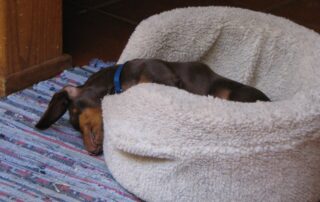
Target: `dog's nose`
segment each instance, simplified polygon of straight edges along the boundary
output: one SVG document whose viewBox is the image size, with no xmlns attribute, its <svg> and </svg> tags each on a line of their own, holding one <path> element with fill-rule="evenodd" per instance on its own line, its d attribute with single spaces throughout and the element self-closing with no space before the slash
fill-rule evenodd
<svg viewBox="0 0 320 202">
<path fill-rule="evenodd" d="M 89 154 L 93 156 L 96 156 L 102 154 L 103 150 L 101 145 L 99 146 L 98 146 L 89 150 L 88 151 Z"/>
</svg>

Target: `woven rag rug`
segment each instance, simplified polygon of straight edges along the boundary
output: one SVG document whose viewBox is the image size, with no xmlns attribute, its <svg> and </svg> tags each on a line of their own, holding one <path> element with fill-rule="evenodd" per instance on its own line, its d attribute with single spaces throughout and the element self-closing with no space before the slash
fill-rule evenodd
<svg viewBox="0 0 320 202">
<path fill-rule="evenodd" d="M 80 68 L 69 69 L 52 79 L 41 82 L 32 87 L 0 99 L 0 201 L 69 201 L 139 201 L 139 199 L 129 193 L 116 182 L 111 175 L 106 165 L 102 156 L 96 157 L 89 156 L 84 149 L 80 133 L 74 130 L 69 123 L 67 113 L 54 125 L 47 130 L 41 131 L 34 128 L 35 123 L 40 118 L 53 94 L 67 84 L 72 85 L 77 85 L 81 84 L 93 73 L 113 63 L 104 63 L 98 60 L 93 60 L 90 65 Z"/>
</svg>

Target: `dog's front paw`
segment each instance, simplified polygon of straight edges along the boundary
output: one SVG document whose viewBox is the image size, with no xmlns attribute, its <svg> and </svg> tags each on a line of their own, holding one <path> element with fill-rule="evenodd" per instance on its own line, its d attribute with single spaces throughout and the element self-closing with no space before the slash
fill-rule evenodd
<svg viewBox="0 0 320 202">
<path fill-rule="evenodd" d="M 91 155 L 97 155 L 101 154 L 103 150 L 102 146 L 103 142 L 103 136 L 102 117 L 102 113 L 100 108 L 87 108 L 80 114 L 79 118 L 79 122 L 85 148 Z"/>
</svg>

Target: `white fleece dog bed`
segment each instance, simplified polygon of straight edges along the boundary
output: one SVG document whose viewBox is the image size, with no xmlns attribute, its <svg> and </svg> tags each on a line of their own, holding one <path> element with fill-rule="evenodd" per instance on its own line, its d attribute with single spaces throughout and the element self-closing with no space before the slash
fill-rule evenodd
<svg viewBox="0 0 320 202">
<path fill-rule="evenodd" d="M 140 84 L 119 95 L 105 97 L 103 101 L 103 111 L 105 131 L 104 151 L 107 164 L 114 177 L 128 190 L 147 201 L 277 201 L 320 201 L 320 35 L 285 19 L 261 13 L 235 8 L 215 7 L 176 9 L 156 15 L 140 23 L 133 34 L 120 58 L 119 63 L 135 58 L 159 58 L 171 61 L 201 61 L 207 64 L 216 72 L 227 77 L 256 87 L 267 94 L 274 102 L 240 103 L 227 101 L 216 98 L 195 95 L 175 88 L 154 84 Z"/>
</svg>

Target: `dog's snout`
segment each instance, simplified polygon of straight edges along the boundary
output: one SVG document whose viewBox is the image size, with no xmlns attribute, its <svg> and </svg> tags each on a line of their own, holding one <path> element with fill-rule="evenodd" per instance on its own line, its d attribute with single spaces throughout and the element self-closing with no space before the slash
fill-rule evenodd
<svg viewBox="0 0 320 202">
<path fill-rule="evenodd" d="M 89 154 L 94 156 L 102 154 L 103 151 L 102 146 L 99 146 L 91 150 L 88 150 L 88 152 Z"/>
</svg>

